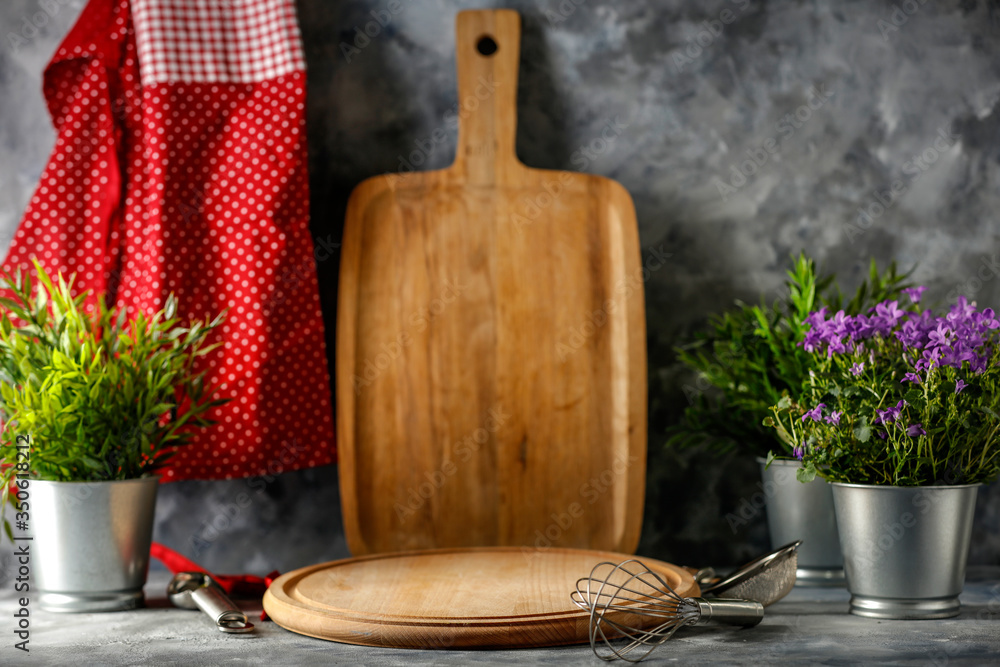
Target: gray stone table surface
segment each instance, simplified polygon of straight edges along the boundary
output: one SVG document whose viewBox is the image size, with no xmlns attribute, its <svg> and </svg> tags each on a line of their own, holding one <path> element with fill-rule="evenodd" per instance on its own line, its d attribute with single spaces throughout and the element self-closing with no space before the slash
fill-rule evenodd
<svg viewBox="0 0 1000 667">
<path fill-rule="evenodd" d="M 270 665 L 466 665 L 491 664 L 552 665 L 601 665 L 587 646 L 496 651 L 380 649 L 339 644 L 297 635 L 270 622 L 258 623 L 256 636 L 231 636 L 215 631 L 204 613 L 169 607 L 164 591 L 168 577 L 164 572 L 153 572 L 146 588 L 148 608 L 127 612 L 64 615 L 33 611 L 31 615 L 30 655 L 12 648 L 14 590 L 0 590 L 0 665 L 187 665 L 253 664 Z M 880 621 L 848 615 L 848 593 L 843 589 L 798 588 L 782 601 L 770 607 L 762 624 L 753 629 L 691 628 L 681 631 L 671 641 L 655 650 L 643 664 L 691 663 L 732 664 L 876 664 L 979 665 L 1000 663 L 1000 567 L 970 568 L 962 597 L 963 611 L 958 618 L 936 621 Z"/>
</svg>

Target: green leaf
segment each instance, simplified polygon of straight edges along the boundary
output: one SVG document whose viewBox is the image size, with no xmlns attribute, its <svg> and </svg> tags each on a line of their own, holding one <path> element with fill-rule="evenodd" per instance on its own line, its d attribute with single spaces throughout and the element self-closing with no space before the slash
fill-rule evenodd
<svg viewBox="0 0 1000 667">
<path fill-rule="evenodd" d="M 101 462 L 92 457 L 88 455 L 83 455 L 80 459 L 86 466 L 92 469 L 97 470 L 101 470 L 105 467 Z"/>
<path fill-rule="evenodd" d="M 871 428 L 868 423 L 868 416 L 862 416 L 858 421 L 853 433 L 860 443 L 867 443 L 871 435 Z"/>
</svg>

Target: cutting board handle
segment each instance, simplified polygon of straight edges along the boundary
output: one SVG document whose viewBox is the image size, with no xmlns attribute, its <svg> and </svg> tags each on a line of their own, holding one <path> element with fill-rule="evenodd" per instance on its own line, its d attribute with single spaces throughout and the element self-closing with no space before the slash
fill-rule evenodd
<svg viewBox="0 0 1000 667">
<path fill-rule="evenodd" d="M 516 120 L 516 99 L 520 46 L 520 17 L 515 10 L 469 10 L 458 13 L 456 25 L 456 54 L 458 78 L 458 109 L 459 125 L 457 154 L 452 168 L 461 172 L 468 183 L 485 185 L 510 182 L 522 166 L 515 154 Z"/>
</svg>

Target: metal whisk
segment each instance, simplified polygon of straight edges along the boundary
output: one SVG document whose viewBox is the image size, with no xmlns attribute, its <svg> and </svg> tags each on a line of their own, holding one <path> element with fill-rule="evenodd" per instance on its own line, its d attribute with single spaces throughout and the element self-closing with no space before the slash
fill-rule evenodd
<svg viewBox="0 0 1000 667">
<path fill-rule="evenodd" d="M 622 659 L 631 662 L 639 662 L 683 626 L 710 623 L 749 626 L 759 624 L 763 617 L 763 605 L 758 601 L 683 598 L 659 575 L 640 561 L 632 559 L 618 564 L 603 561 L 594 567 L 589 577 L 579 579 L 571 597 L 574 603 L 590 613 L 589 640 L 595 655 L 604 660 Z M 624 639 L 624 645 L 617 646 L 611 642 Z M 603 644 L 606 653 L 599 650 L 599 644 Z"/>
</svg>

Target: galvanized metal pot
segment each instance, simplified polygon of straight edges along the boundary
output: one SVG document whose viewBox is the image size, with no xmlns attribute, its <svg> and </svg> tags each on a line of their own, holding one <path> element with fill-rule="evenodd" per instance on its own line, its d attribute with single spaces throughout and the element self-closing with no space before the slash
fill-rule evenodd
<svg viewBox="0 0 1000 667">
<path fill-rule="evenodd" d="M 58 612 L 88 612 L 125 610 L 143 606 L 143 591 L 148 569 L 156 497 L 160 477 L 150 477 L 123 481 L 81 482 L 30 481 L 29 487 L 33 537 L 31 544 L 31 575 L 39 606 L 44 610 Z"/>
<path fill-rule="evenodd" d="M 953 617 L 960 613 L 959 595 L 963 588 L 978 485 L 917 487 L 872 486 L 833 483 L 834 497 L 844 556 L 848 589 L 851 593 L 850 612 L 857 615 L 885 619 L 932 619 Z"/>
<path fill-rule="evenodd" d="M 844 585 L 843 559 L 839 542 L 832 490 L 827 482 L 819 478 L 807 483 L 797 481 L 796 474 L 801 462 L 789 460 L 775 460 L 765 468 L 766 460 L 759 458 L 769 530 L 773 549 L 801 539 L 803 543 L 798 550 L 798 568 L 796 574 L 796 585 L 808 586 L 825 585 Z"/>
</svg>

